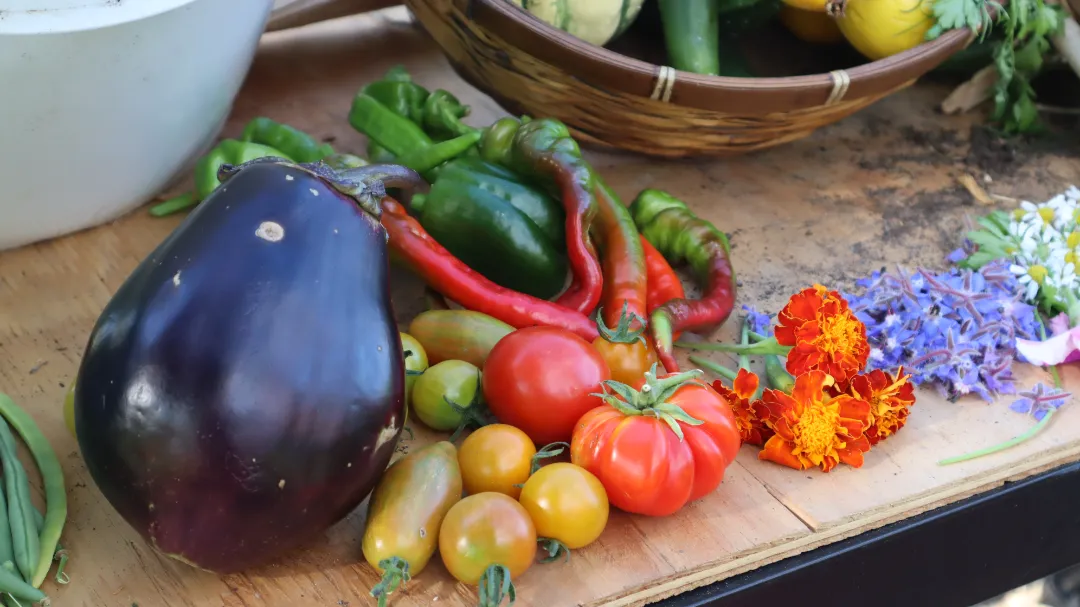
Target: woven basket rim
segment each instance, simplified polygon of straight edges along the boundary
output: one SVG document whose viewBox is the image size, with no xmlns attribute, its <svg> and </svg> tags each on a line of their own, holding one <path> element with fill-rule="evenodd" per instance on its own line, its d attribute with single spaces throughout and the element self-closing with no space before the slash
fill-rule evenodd
<svg viewBox="0 0 1080 607">
<path fill-rule="evenodd" d="M 775 104 L 776 93 L 789 93 L 788 111 L 825 105 L 846 98 L 861 98 L 917 78 L 969 44 L 975 35 L 968 29 L 952 30 L 933 40 L 887 58 L 830 73 L 781 77 L 743 78 L 694 74 L 636 59 L 584 41 L 548 24 L 507 0 L 452 0 L 461 12 L 476 23 L 539 60 L 557 67 L 566 73 L 606 89 L 647 98 L 662 99 L 676 105 L 708 110 L 725 110 L 734 105 L 749 105 L 769 99 Z"/>
</svg>

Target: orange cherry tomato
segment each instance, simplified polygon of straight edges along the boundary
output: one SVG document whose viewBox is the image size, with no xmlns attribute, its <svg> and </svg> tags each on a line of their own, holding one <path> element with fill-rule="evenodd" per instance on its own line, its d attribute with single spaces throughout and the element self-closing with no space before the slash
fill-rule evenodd
<svg viewBox="0 0 1080 607">
<path fill-rule="evenodd" d="M 489 586 L 497 589 L 503 579 L 520 577 L 532 564 L 537 551 L 537 539 L 535 527 L 524 507 L 512 498 L 500 493 L 486 492 L 466 497 L 453 506 L 444 517 L 439 533 L 439 550 L 442 561 L 452 576 L 461 582 L 480 586 L 480 605 L 500 605 L 503 596 L 485 596 Z M 499 577 L 496 583 L 486 583 L 494 576 Z"/>
<path fill-rule="evenodd" d="M 528 512 L 536 527 L 538 538 L 554 540 L 567 549 L 578 549 L 595 541 L 605 528 L 609 514 L 609 502 L 604 488 L 595 475 L 577 465 L 559 462 L 547 465 L 535 472 L 523 486 L 519 500 Z M 560 550 L 558 545 L 548 546 L 550 560 L 556 558 Z"/>
<path fill-rule="evenodd" d="M 610 370 L 612 380 L 627 384 L 631 384 L 643 378 L 645 372 L 658 362 L 657 354 L 651 345 L 640 339 L 629 343 L 611 342 L 602 336 L 597 338 L 592 342 L 592 346 L 598 351 L 607 363 Z"/>
<path fill-rule="evenodd" d="M 458 458 L 465 491 L 469 494 L 478 494 L 484 492 L 496 492 L 517 499 L 521 492 L 521 486 L 529 478 L 532 461 L 537 451 L 531 439 L 520 429 L 504 424 L 492 424 L 478 429 L 469 435 L 462 443 L 458 451 Z"/>
</svg>

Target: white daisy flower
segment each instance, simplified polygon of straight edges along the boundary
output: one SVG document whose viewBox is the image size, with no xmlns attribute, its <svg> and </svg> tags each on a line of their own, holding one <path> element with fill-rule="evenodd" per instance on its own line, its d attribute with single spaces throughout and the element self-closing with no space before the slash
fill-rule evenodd
<svg viewBox="0 0 1080 607">
<path fill-rule="evenodd" d="M 1037 297 L 1040 286 L 1046 279 L 1049 272 L 1046 266 L 1037 263 L 1026 267 L 1015 263 L 1010 266 L 1010 270 L 1017 278 L 1018 282 L 1023 290 L 1025 301 L 1032 304 L 1037 303 Z"/>
</svg>

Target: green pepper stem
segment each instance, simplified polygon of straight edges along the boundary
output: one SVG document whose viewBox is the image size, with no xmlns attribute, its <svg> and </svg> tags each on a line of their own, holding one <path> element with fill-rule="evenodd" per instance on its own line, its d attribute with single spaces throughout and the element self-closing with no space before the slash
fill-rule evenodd
<svg viewBox="0 0 1080 607">
<path fill-rule="evenodd" d="M 159 217 L 167 216 L 198 205 L 200 201 L 195 193 L 185 193 L 162 202 L 150 208 L 149 212 L 152 216 Z"/>
<path fill-rule="evenodd" d="M 1009 449 L 1028 440 L 1037 434 L 1045 428 L 1056 411 L 1056 409 L 1051 409 L 1038 423 L 1028 430 L 1017 437 L 989 447 L 962 455 L 944 459 L 939 461 L 937 465 L 949 465 L 974 459 Z"/>
<path fill-rule="evenodd" d="M 734 381 L 737 376 L 737 371 L 731 369 L 707 359 L 698 356 L 690 355 L 689 360 L 695 364 L 719 376 L 729 380 Z"/>
<path fill-rule="evenodd" d="M 401 155 L 397 158 L 399 163 L 422 174 L 430 171 L 441 164 L 459 156 L 476 145 L 481 137 L 481 131 L 474 131 L 449 140 L 433 144 L 425 148 Z"/>
<path fill-rule="evenodd" d="M 725 352 L 729 352 L 738 354 L 757 355 L 785 355 L 790 351 L 791 347 L 778 344 L 774 336 L 759 342 L 747 345 L 737 344 L 726 344 L 720 343 L 716 344 L 684 342 L 680 341 L 675 344 L 676 347 L 688 349 Z"/>
</svg>

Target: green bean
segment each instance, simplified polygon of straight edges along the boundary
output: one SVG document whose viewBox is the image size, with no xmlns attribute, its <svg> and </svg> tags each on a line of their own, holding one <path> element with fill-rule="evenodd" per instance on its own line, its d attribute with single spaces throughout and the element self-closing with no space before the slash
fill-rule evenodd
<svg viewBox="0 0 1080 607">
<path fill-rule="evenodd" d="M 12 535 L 10 529 L 9 520 L 7 516 L 7 505 L 4 492 L 0 490 L 0 513 L 4 514 L 0 518 L 0 563 L 9 562 L 14 562 L 14 556 L 12 542 Z"/>
<path fill-rule="evenodd" d="M 32 580 L 40 553 L 40 541 L 32 516 L 33 507 L 30 495 L 30 486 L 25 470 L 17 456 L 15 440 L 7 423 L 0 420 L 0 461 L 2 461 L 7 501 L 7 509 L 15 563 L 25 580 Z"/>
<path fill-rule="evenodd" d="M 69 553 L 64 549 L 62 545 L 58 542 L 56 546 L 56 551 L 54 555 L 54 560 L 58 562 L 56 575 L 54 579 L 57 583 L 66 585 L 70 582 L 70 578 L 64 570 L 70 557 Z M 44 517 L 40 511 L 35 507 L 33 510 L 34 521 L 39 534 L 44 526 Z"/>
<path fill-rule="evenodd" d="M 18 573 L 11 571 L 4 567 L 0 567 L 0 592 L 8 594 L 15 598 L 37 602 L 46 598 L 45 594 L 37 588 L 32 586 L 24 581 L 19 577 Z"/>
<path fill-rule="evenodd" d="M 67 517 L 67 502 L 63 472 L 55 452 L 31 417 L 14 403 L 7 395 L 0 393 L 0 413 L 21 436 L 35 460 L 42 476 L 45 492 L 47 507 L 39 540 L 40 548 L 37 565 L 31 583 L 34 588 L 40 587 L 48 573 Z"/>
</svg>

